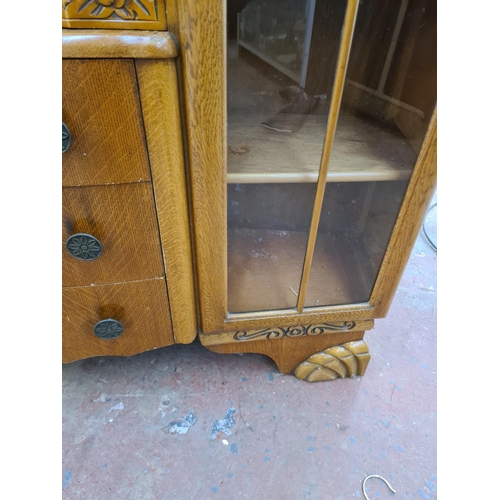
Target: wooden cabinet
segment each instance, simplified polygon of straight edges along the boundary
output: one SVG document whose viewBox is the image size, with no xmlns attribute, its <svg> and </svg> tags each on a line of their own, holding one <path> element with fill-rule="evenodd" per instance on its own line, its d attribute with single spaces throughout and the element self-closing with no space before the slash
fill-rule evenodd
<svg viewBox="0 0 500 500">
<path fill-rule="evenodd" d="M 192 341 L 197 307 L 199 338 L 208 349 L 219 353 L 258 352 L 272 357 L 282 371 L 313 382 L 363 374 L 371 356 L 362 335 L 379 319 L 386 316 L 436 184 L 436 4 L 430 0 L 387 2 L 301 0 L 268 2 L 257 0 L 166 1 L 166 31 L 149 33 L 132 20 L 126 21 L 111 6 L 99 8 L 99 22 L 110 21 L 104 30 L 63 30 L 64 76 L 73 82 L 64 89 L 68 127 L 79 132 L 63 176 L 67 192 L 64 211 L 69 221 L 64 237 L 76 230 L 85 234 L 98 227 L 108 235 L 109 256 L 87 273 L 78 261 L 67 267 L 67 283 L 80 288 L 92 282 L 115 286 L 117 279 L 152 281 L 165 277 L 174 341 Z M 158 254 L 166 272 L 158 276 Z M 145 3 L 164 9 L 163 1 Z M 147 345 L 130 343 L 138 350 L 148 349 Z M 88 196 L 102 196 L 94 203 Z"/>
<path fill-rule="evenodd" d="M 62 193 L 63 285 L 63 362 L 92 356 L 109 355 L 128 355 L 177 343 L 191 343 L 197 333 L 192 256 L 176 65 L 177 48 L 170 34 L 103 30 L 63 30 L 63 93 L 62 108 L 63 126 Z"/>
<path fill-rule="evenodd" d="M 256 352 L 271 356 L 282 370 L 312 381 L 363 373 L 370 355 L 362 337 L 376 319 L 385 317 L 434 190 L 436 179 L 436 9 L 435 1 L 361 2 L 354 0 L 327 2 L 304 0 L 266 2 L 259 0 L 228 2 L 216 0 L 204 2 L 172 2 L 174 21 L 170 28 L 179 42 L 182 61 L 200 312 L 201 342 L 210 350 L 223 353 Z"/>
</svg>

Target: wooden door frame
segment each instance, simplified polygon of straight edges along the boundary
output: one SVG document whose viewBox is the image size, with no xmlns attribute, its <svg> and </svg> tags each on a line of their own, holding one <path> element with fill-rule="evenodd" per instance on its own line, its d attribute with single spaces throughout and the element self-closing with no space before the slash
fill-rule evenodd
<svg viewBox="0 0 500 500">
<path fill-rule="evenodd" d="M 417 160 L 369 301 L 360 304 L 307 308 L 300 314 L 294 309 L 232 314 L 227 311 L 227 189 L 226 180 L 227 158 L 226 126 L 227 122 L 226 99 L 226 0 L 167 0 L 169 29 L 179 42 L 187 142 L 187 160 L 189 167 L 201 330 L 204 334 L 270 327 L 381 318 L 386 316 L 436 187 L 437 139 L 437 111 L 435 110 Z"/>
</svg>

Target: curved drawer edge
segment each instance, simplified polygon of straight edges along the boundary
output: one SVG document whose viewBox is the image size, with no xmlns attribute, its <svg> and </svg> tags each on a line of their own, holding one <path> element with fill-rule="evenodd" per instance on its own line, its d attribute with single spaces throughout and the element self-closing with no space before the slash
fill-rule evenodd
<svg viewBox="0 0 500 500">
<path fill-rule="evenodd" d="M 69 29 L 62 29 L 62 58 L 128 58 L 151 59 L 170 59 L 175 58 L 180 54 L 177 42 L 171 33 L 167 32 L 121 30 Z"/>
</svg>

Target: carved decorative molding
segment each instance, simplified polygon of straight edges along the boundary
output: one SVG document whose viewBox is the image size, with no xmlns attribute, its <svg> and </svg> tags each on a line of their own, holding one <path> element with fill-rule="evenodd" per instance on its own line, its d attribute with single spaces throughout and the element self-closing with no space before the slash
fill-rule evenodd
<svg viewBox="0 0 500 500">
<path fill-rule="evenodd" d="M 62 0 L 62 9 L 63 27 L 68 28 L 98 28 L 141 29 L 162 30 L 166 29 L 166 19 L 165 0 Z"/>
<path fill-rule="evenodd" d="M 326 324 L 302 326 L 296 326 L 272 328 L 248 332 L 241 330 L 234 333 L 233 339 L 237 341 L 254 340 L 258 339 L 267 340 L 288 337 L 313 336 L 329 332 L 347 331 L 352 330 L 356 327 L 356 323 L 353 320 L 339 324 Z"/>
<path fill-rule="evenodd" d="M 340 378 L 360 376 L 364 374 L 371 357 L 367 345 L 363 340 L 359 340 L 331 347 L 323 351 L 313 354 L 306 360 L 299 364 L 295 370 L 295 377 L 311 382 L 331 380 Z"/>
<path fill-rule="evenodd" d="M 341 322 L 332 322 L 307 325 L 273 327 L 267 328 L 239 330 L 205 333 L 199 333 L 199 337 L 203 345 L 207 346 L 232 343 L 240 344 L 255 341 L 261 341 L 322 335 L 326 336 L 342 334 L 344 332 L 357 332 L 367 331 L 373 328 L 375 322 L 371 319 L 358 319 Z M 345 339 L 340 339 L 341 342 Z"/>
</svg>

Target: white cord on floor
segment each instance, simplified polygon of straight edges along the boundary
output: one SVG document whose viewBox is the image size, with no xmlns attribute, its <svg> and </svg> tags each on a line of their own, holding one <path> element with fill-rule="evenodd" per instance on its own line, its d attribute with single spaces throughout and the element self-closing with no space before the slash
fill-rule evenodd
<svg viewBox="0 0 500 500">
<path fill-rule="evenodd" d="M 425 226 L 426 219 L 428 215 L 433 208 L 437 206 L 437 202 L 436 202 L 429 208 L 426 214 L 422 227 L 424 234 L 430 244 L 435 251 L 437 252 L 437 245 L 432 241 L 427 232 Z"/>
</svg>

